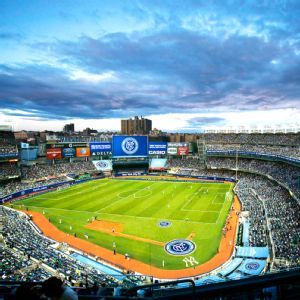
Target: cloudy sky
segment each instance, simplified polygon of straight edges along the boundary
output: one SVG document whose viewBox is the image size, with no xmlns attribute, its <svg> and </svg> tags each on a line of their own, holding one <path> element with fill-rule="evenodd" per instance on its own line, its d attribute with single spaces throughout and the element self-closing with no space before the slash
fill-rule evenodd
<svg viewBox="0 0 300 300">
<path fill-rule="evenodd" d="M 74 122 L 77 130 L 88 126 L 102 130 L 120 130 L 120 119 L 140 115 L 152 118 L 154 127 L 165 130 L 195 132 L 208 126 L 265 125 L 300 123 L 300 1 L 275 0 L 203 1 L 149 0 L 145 1 L 129 0 L 90 0 L 86 1 L 70 0 L 0 0 L 0 124 L 11 124 L 16 129 L 60 130 L 65 123 Z"/>
</svg>

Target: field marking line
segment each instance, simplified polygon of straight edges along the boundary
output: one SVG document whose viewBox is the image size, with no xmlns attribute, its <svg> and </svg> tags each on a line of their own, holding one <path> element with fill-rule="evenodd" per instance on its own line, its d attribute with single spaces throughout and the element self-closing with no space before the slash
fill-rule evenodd
<svg viewBox="0 0 300 300">
<path fill-rule="evenodd" d="M 216 225 L 217 224 L 219 223 L 219 219 L 223 210 L 224 206 L 224 204 L 228 201 L 228 202 L 231 201 L 233 204 L 234 196 L 233 197 L 231 200 L 227 200 L 226 201 L 226 196 L 227 192 L 225 195 L 224 201 L 219 213 L 218 217 L 216 221 Z M 227 191 L 231 193 L 232 196 L 232 190 L 230 185 L 230 189 Z"/>
<path fill-rule="evenodd" d="M 47 210 L 59 210 L 71 212 L 76 212 L 83 213 L 81 212 L 92 214 L 96 213 L 94 212 L 79 210 L 70 209 L 56 208 L 43 207 L 39 206 L 32 206 L 32 205 L 30 206 L 26 205 L 26 207 L 31 208 L 31 207 L 33 208 Z"/>
<path fill-rule="evenodd" d="M 118 193 L 116 197 L 120 198 L 116 200 L 114 200 L 112 199 L 113 202 L 104 207 L 103 207 L 99 210 L 98 210 L 94 212 L 99 213 L 103 210 L 114 205 L 118 202 L 122 200 L 127 199 L 130 197 L 136 198 L 134 196 L 135 193 L 132 193 L 130 194 L 126 197 L 120 197 L 120 194 L 123 192 L 119 192 L 121 193 Z M 147 187 L 139 189 L 132 189 L 137 191 L 146 190 L 150 190 L 152 193 L 151 189 L 148 189 L 154 184 L 151 184 L 147 186 Z"/>
<path fill-rule="evenodd" d="M 183 208 L 180 209 L 183 211 L 200 212 L 211 212 L 216 213 L 220 212 L 220 209 L 216 210 L 209 210 L 193 209 L 184 209 L 184 207 L 185 207 L 192 201 L 196 194 L 188 200 L 183 207 Z M 214 204 L 224 204 L 224 202 L 222 203 L 214 203 L 217 196 L 217 195 L 221 194 L 223 197 L 223 193 L 216 193 L 213 198 L 210 202 L 209 205 Z"/>
<path fill-rule="evenodd" d="M 163 218 L 146 217 L 130 215 L 117 214 L 113 213 L 105 213 L 101 212 L 103 213 L 97 213 L 100 214 L 109 215 L 123 217 L 136 218 L 150 220 L 155 220 L 156 222 L 162 220 Z M 189 220 L 188 222 L 190 223 L 194 223 L 199 224 L 199 223 L 204 224 L 215 224 L 215 222 L 209 222 L 193 221 Z M 177 222 L 187 222 L 186 220 L 182 219 L 176 219 L 164 218 L 170 221 Z"/>
<path fill-rule="evenodd" d="M 92 191 L 102 187 L 108 184 L 109 183 L 102 183 L 92 188 L 83 190 L 79 192 L 72 193 L 72 191 L 82 187 L 80 184 L 73 188 L 73 186 L 57 191 L 53 191 L 52 195 L 51 193 L 52 197 L 51 198 L 47 198 L 47 200 L 59 201 L 65 199 L 70 198 L 74 196 L 86 193 L 86 191 Z M 71 189 L 67 195 L 59 197 L 55 197 L 54 199 L 53 195 L 55 196 L 53 193 L 65 193 L 70 187 Z M 39 199 L 41 199 L 40 197 Z"/>
</svg>

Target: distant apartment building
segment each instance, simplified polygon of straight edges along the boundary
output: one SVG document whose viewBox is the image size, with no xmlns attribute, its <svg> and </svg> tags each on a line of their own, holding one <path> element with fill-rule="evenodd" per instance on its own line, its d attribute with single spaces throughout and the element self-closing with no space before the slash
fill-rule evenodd
<svg viewBox="0 0 300 300">
<path fill-rule="evenodd" d="M 74 133 L 75 129 L 74 123 L 69 123 L 71 124 L 67 124 L 63 127 L 63 131 L 67 133 Z"/>
<path fill-rule="evenodd" d="M 133 119 L 121 120 L 121 133 L 126 135 L 139 134 L 149 134 L 149 133 L 152 129 L 152 121 L 148 119 L 142 118 L 144 117 L 139 118 L 138 116 L 135 116 Z"/>
</svg>

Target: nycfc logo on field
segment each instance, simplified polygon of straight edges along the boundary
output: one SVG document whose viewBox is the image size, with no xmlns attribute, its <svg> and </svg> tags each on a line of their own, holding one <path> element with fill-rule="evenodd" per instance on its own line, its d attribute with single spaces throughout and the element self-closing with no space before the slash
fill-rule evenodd
<svg viewBox="0 0 300 300">
<path fill-rule="evenodd" d="M 160 221 L 158 224 L 159 227 L 170 227 L 172 223 L 169 221 Z"/>
<path fill-rule="evenodd" d="M 101 168 L 107 168 L 108 167 L 108 163 L 103 161 L 101 161 L 96 164 L 96 165 Z"/>
<path fill-rule="evenodd" d="M 165 246 L 165 251 L 170 254 L 173 255 L 186 255 L 191 253 L 195 250 L 196 246 L 194 243 L 188 240 L 175 240 L 168 242 Z"/>
<path fill-rule="evenodd" d="M 257 270 L 259 268 L 259 264 L 255 262 L 250 262 L 252 263 L 247 263 L 245 266 L 246 269 L 249 270 Z"/>
<path fill-rule="evenodd" d="M 124 139 L 121 145 L 122 149 L 126 154 L 131 155 L 137 152 L 137 151 L 139 147 L 138 141 L 134 138 L 130 137 Z"/>
</svg>

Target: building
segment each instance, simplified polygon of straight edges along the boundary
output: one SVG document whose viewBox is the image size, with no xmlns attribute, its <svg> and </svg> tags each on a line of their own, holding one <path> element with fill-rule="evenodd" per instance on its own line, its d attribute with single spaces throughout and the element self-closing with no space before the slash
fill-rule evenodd
<svg viewBox="0 0 300 300">
<path fill-rule="evenodd" d="M 74 123 L 69 123 L 71 124 L 67 124 L 63 127 L 63 131 L 67 133 L 73 133 L 75 130 Z"/>
<path fill-rule="evenodd" d="M 126 135 L 139 134 L 149 134 L 149 133 L 152 129 L 152 121 L 148 119 L 142 118 L 144 117 L 139 118 L 138 116 L 135 116 L 134 119 L 121 120 L 121 133 Z"/>
</svg>

